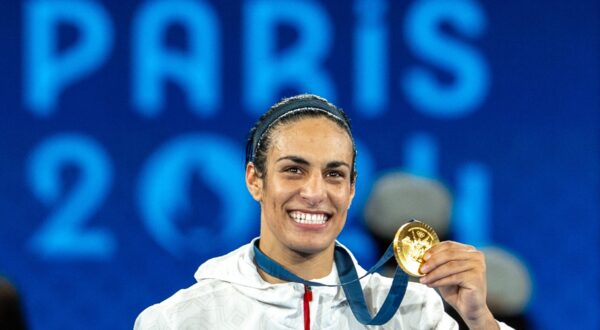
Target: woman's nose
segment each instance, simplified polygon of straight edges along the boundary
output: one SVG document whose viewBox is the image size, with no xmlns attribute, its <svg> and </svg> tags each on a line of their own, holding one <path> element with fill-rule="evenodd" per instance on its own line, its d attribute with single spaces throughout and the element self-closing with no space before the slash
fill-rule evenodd
<svg viewBox="0 0 600 330">
<path fill-rule="evenodd" d="M 321 175 L 313 174 L 307 178 L 300 192 L 300 196 L 305 200 L 309 202 L 312 206 L 317 205 L 323 201 L 326 197 L 326 184 L 323 177 Z"/>
</svg>

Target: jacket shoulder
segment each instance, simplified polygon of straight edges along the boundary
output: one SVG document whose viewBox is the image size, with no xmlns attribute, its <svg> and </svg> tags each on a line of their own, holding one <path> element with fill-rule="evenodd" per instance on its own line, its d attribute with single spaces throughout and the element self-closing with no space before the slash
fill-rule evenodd
<svg viewBox="0 0 600 330">
<path fill-rule="evenodd" d="M 215 296 L 227 296 L 231 294 L 232 289 L 230 284 L 222 281 L 211 279 L 204 279 L 187 288 L 180 290 L 168 298 L 161 302 L 148 307 L 140 313 L 136 319 L 134 327 L 135 330 L 148 329 L 166 329 L 179 328 L 186 324 L 196 324 L 197 318 L 202 317 L 203 321 L 207 321 L 214 310 L 214 306 Z"/>
</svg>

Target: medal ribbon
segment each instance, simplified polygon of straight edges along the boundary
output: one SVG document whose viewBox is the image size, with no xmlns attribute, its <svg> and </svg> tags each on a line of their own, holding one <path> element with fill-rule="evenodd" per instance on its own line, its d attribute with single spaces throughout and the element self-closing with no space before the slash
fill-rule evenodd
<svg viewBox="0 0 600 330">
<path fill-rule="evenodd" d="M 341 285 L 329 285 L 305 280 L 287 270 L 281 265 L 264 254 L 258 249 L 259 240 L 255 240 L 254 246 L 255 260 L 259 268 L 268 274 L 279 279 L 291 282 L 295 282 L 310 286 L 342 287 L 354 315 L 359 322 L 365 325 L 382 325 L 389 321 L 399 307 L 405 293 L 408 281 L 408 276 L 397 265 L 395 274 L 388 294 L 379 311 L 374 317 L 370 315 L 365 300 L 361 285 L 359 280 L 381 269 L 388 260 L 393 257 L 393 247 L 391 244 L 380 259 L 366 274 L 359 278 L 355 267 L 351 257 L 348 251 L 336 243 L 334 253 L 334 258 Z"/>
</svg>

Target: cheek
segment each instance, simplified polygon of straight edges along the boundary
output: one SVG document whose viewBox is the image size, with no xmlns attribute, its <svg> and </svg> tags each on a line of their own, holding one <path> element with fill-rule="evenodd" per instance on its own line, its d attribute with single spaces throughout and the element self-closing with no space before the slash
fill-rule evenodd
<svg viewBox="0 0 600 330">
<path fill-rule="evenodd" d="M 287 200 L 293 196 L 298 192 L 298 184 L 292 181 L 287 181 L 284 179 L 273 179 L 271 184 L 267 188 L 271 198 L 276 201 L 283 202 Z"/>
<path fill-rule="evenodd" d="M 352 189 L 349 187 L 346 186 L 342 187 L 338 188 L 340 189 L 335 190 L 333 194 L 333 198 L 335 198 L 336 202 L 340 204 L 347 204 L 351 201 L 352 195 Z"/>
<path fill-rule="evenodd" d="M 283 207 L 283 205 L 293 194 L 289 188 L 290 187 L 286 187 L 279 182 L 271 181 L 265 188 L 262 195 L 263 197 L 263 204 L 272 212 L 276 212 Z"/>
<path fill-rule="evenodd" d="M 278 207 L 279 203 L 275 200 L 273 199 L 269 201 L 269 205 L 268 206 L 272 213 L 277 213 L 278 211 Z"/>
</svg>

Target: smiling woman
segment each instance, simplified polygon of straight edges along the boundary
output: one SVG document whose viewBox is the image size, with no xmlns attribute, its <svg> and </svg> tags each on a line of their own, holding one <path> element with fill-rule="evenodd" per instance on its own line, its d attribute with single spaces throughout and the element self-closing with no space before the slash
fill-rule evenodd
<svg viewBox="0 0 600 330">
<path fill-rule="evenodd" d="M 196 274 L 197 283 L 162 302 L 147 309 L 136 320 L 135 329 L 224 328 L 263 329 L 364 329 L 381 324 L 380 329 L 457 329 L 455 321 L 444 313 L 441 299 L 432 288 L 439 288 L 443 298 L 454 307 L 472 329 L 493 329 L 506 326 L 495 321 L 486 304 L 485 265 L 483 255 L 472 247 L 454 242 L 443 242 L 429 250 L 421 267 L 426 276 L 421 278 L 421 283 L 397 281 L 398 273 L 393 280 L 376 274 L 368 273 L 357 264 L 351 253 L 335 241 L 344 226 L 355 191 L 355 165 L 356 151 L 348 119 L 342 110 L 319 96 L 304 94 L 283 100 L 269 109 L 250 131 L 246 148 L 246 187 L 261 208 L 261 222 L 260 237 L 224 256 L 212 259 L 201 265 Z M 348 274 L 363 276 L 361 281 L 349 280 Z M 368 310 L 377 311 L 376 317 L 371 317 Z"/>
<path fill-rule="evenodd" d="M 266 158 L 265 173 L 261 176 L 252 162 L 247 165 L 246 178 L 249 189 L 254 199 L 261 203 L 261 235 L 260 246 L 261 250 L 278 262 L 302 277 L 307 279 L 325 277 L 331 270 L 334 243 L 345 223 L 348 209 L 354 193 L 354 184 L 351 180 L 353 152 L 351 139 L 347 133 L 325 115 L 321 115 L 281 125 L 272 130 L 270 147 Z M 311 254 L 310 260 L 304 257 Z"/>
</svg>

